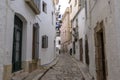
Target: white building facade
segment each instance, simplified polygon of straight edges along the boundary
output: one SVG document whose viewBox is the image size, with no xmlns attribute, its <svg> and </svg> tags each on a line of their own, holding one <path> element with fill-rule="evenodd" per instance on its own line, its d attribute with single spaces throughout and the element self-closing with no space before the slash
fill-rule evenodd
<svg viewBox="0 0 120 80">
<path fill-rule="evenodd" d="M 45 0 L 33 0 L 35 1 L 29 0 L 1 0 L 0 3 L 0 12 L 3 12 L 1 13 L 0 14 L 0 37 L 1 35 L 0 42 L 0 80 L 9 80 L 12 76 L 14 74 L 19 71 L 27 72 L 31 72 L 36 69 L 41 65 L 47 64 L 51 62 L 55 59 L 55 22 L 54 5 L 52 0 L 49 1 Z M 46 41 L 48 44 L 48 45 L 45 43 Z M 42 12 L 45 11 L 47 12 Z M 43 7 L 44 5 L 44 9 Z"/>
<path fill-rule="evenodd" d="M 69 0 L 70 6 L 70 13 L 71 11 L 70 15 L 72 30 L 72 55 L 74 55 L 76 59 L 77 59 L 85 64 L 89 65 L 89 60 L 88 47 L 88 43 L 86 30 L 85 23 L 86 18 L 85 15 L 85 0 L 79 1 L 81 0 L 74 0 L 76 1 L 72 0 Z M 86 58 L 87 56 L 87 60 Z"/>
<path fill-rule="evenodd" d="M 120 44 L 120 30 L 119 32 L 120 26 L 120 21 L 119 23 L 120 15 L 120 7 L 119 5 L 120 1 L 118 0 L 86 0 L 87 2 L 87 8 L 86 6 L 87 13 L 86 18 L 87 16 L 86 23 L 87 31 L 89 47 L 90 62 L 89 69 L 90 73 L 93 75 L 95 80 L 119 80 L 120 72 L 119 73 L 120 67 L 120 49 L 119 50 Z"/>
<path fill-rule="evenodd" d="M 43 65 L 47 64 L 51 62 L 55 59 L 56 56 L 55 51 L 55 41 L 56 33 L 55 29 L 56 25 L 55 15 L 54 4 L 53 5 L 52 0 L 48 1 L 49 0 L 41 0 L 41 5 L 44 5 L 41 7 L 41 11 L 42 10 L 40 15 L 38 15 L 38 20 L 37 18 L 38 22 L 40 18 L 40 22 L 39 22 L 41 26 L 40 27 L 40 49 L 39 47 L 40 53 L 39 57 L 41 60 L 41 65 Z M 44 48 L 41 46 L 45 44 L 41 44 L 44 42 L 42 42 L 42 38 L 43 36 L 47 36 L 48 38 L 47 43 L 45 48 Z M 46 8 L 45 9 L 45 10 L 42 9 Z"/>
<path fill-rule="evenodd" d="M 74 42 L 75 40 L 75 46 L 72 47 L 75 47 L 75 53 L 73 53 L 76 58 L 76 59 L 80 60 L 82 58 L 81 62 L 82 61 L 86 62 L 85 61 L 85 34 L 86 36 L 85 27 L 85 8 L 83 8 L 79 11 L 78 12 L 72 22 L 72 25 L 76 32 L 76 35 L 74 31 L 73 34 L 77 36 L 77 40 L 76 41 L 74 36 L 73 35 L 72 41 Z"/>
</svg>

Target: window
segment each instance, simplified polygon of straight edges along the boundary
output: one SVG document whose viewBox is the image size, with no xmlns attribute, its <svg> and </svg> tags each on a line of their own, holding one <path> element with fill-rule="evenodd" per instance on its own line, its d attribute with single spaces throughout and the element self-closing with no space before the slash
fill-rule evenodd
<svg viewBox="0 0 120 80">
<path fill-rule="evenodd" d="M 48 36 L 44 35 L 42 37 L 42 48 L 48 48 Z"/>
<path fill-rule="evenodd" d="M 42 9 L 43 7 L 43 12 L 47 13 L 47 5 L 43 0 Z"/>
</svg>

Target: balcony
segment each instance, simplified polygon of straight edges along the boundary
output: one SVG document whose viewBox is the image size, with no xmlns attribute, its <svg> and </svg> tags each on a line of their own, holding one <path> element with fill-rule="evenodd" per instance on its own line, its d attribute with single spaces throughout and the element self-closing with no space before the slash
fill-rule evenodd
<svg viewBox="0 0 120 80">
<path fill-rule="evenodd" d="M 36 14 L 40 14 L 40 0 L 25 0 L 25 1 L 30 7 L 34 12 Z"/>
</svg>

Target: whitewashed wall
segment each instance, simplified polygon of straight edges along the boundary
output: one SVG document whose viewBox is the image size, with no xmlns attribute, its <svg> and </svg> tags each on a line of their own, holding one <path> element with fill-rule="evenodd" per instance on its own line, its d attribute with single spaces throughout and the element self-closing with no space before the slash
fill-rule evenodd
<svg viewBox="0 0 120 80">
<path fill-rule="evenodd" d="M 12 56 L 13 40 L 14 20 L 14 16 L 17 15 L 23 22 L 23 33 L 22 54 L 22 61 L 31 61 L 32 55 L 32 29 L 35 18 L 35 15 L 31 9 L 25 2 L 24 0 L 10 0 L 12 1 L 6 0 L 0 0 L 0 12 L 3 12 L 1 13 L 0 14 L 0 37 L 1 35 L 0 42 L 0 80 L 2 80 L 3 74 L 3 66 L 6 65 L 12 65 Z"/>
<path fill-rule="evenodd" d="M 0 15 L 0 37 L 1 35 L 0 40 L 0 80 L 4 79 L 3 78 L 3 71 L 4 57 L 4 49 L 5 45 L 4 47 L 5 39 L 5 35 L 4 37 L 5 33 L 5 27 L 6 21 L 5 23 L 6 10 L 6 3 L 7 2 L 3 1 L 0 0 L 0 12 L 3 12 L 1 13 L 0 13 L 1 17 Z"/>
<path fill-rule="evenodd" d="M 54 43 L 56 31 L 55 30 L 55 16 L 54 19 L 54 23 L 52 26 L 52 10 L 54 13 L 54 5 L 53 7 L 52 3 L 53 5 L 52 0 L 48 0 L 50 1 L 46 0 L 41 0 L 41 6 L 42 4 L 42 1 L 44 1 L 47 5 L 47 13 L 44 13 L 42 10 L 42 6 L 41 7 L 41 14 L 37 16 L 39 17 L 36 19 L 40 21 L 38 21 L 40 25 L 40 47 L 39 45 L 40 49 L 40 51 L 39 49 L 40 53 L 39 57 L 41 60 L 41 65 L 47 64 L 51 62 L 55 59 L 55 45 L 54 44 L 56 43 Z M 48 37 L 48 48 L 43 49 L 41 46 L 42 44 L 42 37 L 43 35 L 47 35 Z"/>
<path fill-rule="evenodd" d="M 119 36 L 120 32 L 119 30 L 120 28 L 120 21 L 119 23 L 120 16 L 119 12 L 120 12 L 119 0 L 97 0 L 96 4 L 95 1 L 91 0 L 90 1 L 89 11 L 91 10 L 91 13 L 88 19 L 91 21 L 90 23 L 88 22 L 89 23 L 87 27 L 89 27 L 88 33 L 89 39 L 88 37 L 89 41 L 89 46 L 90 62 L 90 67 L 89 65 L 90 72 L 93 76 L 94 74 L 95 80 L 96 80 L 96 74 L 95 57 L 95 50 L 94 33 L 94 29 L 96 26 L 97 22 L 101 22 L 102 21 L 104 22 L 105 32 L 105 51 L 106 55 L 108 72 L 107 79 L 110 80 L 119 80 L 120 73 L 119 69 L 120 71 L 120 56 L 119 52 L 120 54 L 120 48 L 119 50 L 120 44 L 120 34 Z M 92 8 L 93 5 L 95 5 L 93 9 Z M 91 8 L 90 7 L 91 5 Z"/>
<path fill-rule="evenodd" d="M 79 14 L 78 14 L 78 33 L 79 33 L 79 39 L 82 39 L 83 40 L 82 46 L 83 45 L 83 61 L 85 63 L 85 35 L 86 35 L 86 32 L 85 31 L 86 28 L 85 28 L 85 8 L 81 9 L 81 11 L 79 12 Z M 79 45 L 80 43 L 78 43 Z M 80 52 L 79 53 L 80 54 Z M 80 49 L 80 48 L 79 48 Z M 80 51 L 80 50 L 79 51 Z"/>
<path fill-rule="evenodd" d="M 75 4 L 75 0 L 71 0 L 70 4 L 68 5 L 71 6 L 72 6 L 72 11 L 70 15 L 70 20 L 72 20 L 75 16 L 78 11 L 79 7 L 78 9 L 79 3 L 78 5 L 78 0 L 77 1 L 76 7 Z"/>
<path fill-rule="evenodd" d="M 35 22 L 35 16 L 36 16 L 32 10 L 28 5 L 29 4 L 26 4 L 24 0 L 18 0 L 14 1 L 11 1 L 10 6 L 11 4 L 11 7 L 14 12 L 13 16 L 14 15 L 17 14 L 19 16 L 20 14 L 20 17 L 23 22 L 23 36 L 22 40 L 23 38 L 22 43 L 22 60 L 25 61 L 23 60 L 27 61 L 31 61 L 32 59 L 32 38 L 33 32 L 32 34 L 33 30 L 33 25 Z M 12 21 L 14 21 L 13 19 Z"/>
<path fill-rule="evenodd" d="M 73 23 L 73 25 L 71 26 L 75 27 L 76 23 L 76 19 L 78 19 L 78 35 L 80 36 L 78 36 L 80 40 L 82 38 L 83 42 L 82 45 L 83 43 L 83 58 L 85 62 L 85 57 L 84 59 L 85 53 L 85 49 L 84 44 L 85 46 L 84 42 L 85 44 L 84 40 L 85 42 L 85 33 L 86 35 L 85 30 L 85 8 L 83 8 L 77 15 L 74 20 Z M 75 45 L 76 49 L 75 48 L 76 51 L 75 58 L 79 60 L 80 60 L 80 48 L 79 43 L 80 45 L 79 41 L 79 40 L 78 40 Z"/>
</svg>

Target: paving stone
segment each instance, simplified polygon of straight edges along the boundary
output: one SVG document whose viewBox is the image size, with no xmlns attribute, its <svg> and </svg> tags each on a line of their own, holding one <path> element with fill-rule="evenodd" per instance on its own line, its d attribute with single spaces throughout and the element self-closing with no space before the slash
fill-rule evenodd
<svg viewBox="0 0 120 80">
<path fill-rule="evenodd" d="M 48 65 L 46 67 L 46 71 L 45 69 L 41 70 L 37 70 L 28 75 L 28 78 L 27 76 L 24 80 L 94 80 L 90 77 L 89 79 L 88 74 L 89 76 L 88 71 L 88 69 L 78 61 L 74 59 L 69 55 L 65 54 L 61 54 L 57 60 L 52 63 L 53 64 L 50 64 L 55 66 L 52 66 Z M 17 77 L 17 80 L 23 80 L 23 79 L 18 79 Z M 44 72 L 45 74 L 43 77 Z M 46 72 L 47 70 L 47 74 Z M 42 79 L 41 78 L 42 75 Z M 55 65 L 54 64 L 57 64 Z"/>
<path fill-rule="evenodd" d="M 57 64 L 46 73 L 47 74 L 43 76 L 42 80 L 82 80 L 83 77 L 77 64 L 73 61 L 69 55 L 65 54 L 61 54 L 59 57 L 59 60 Z"/>
</svg>

